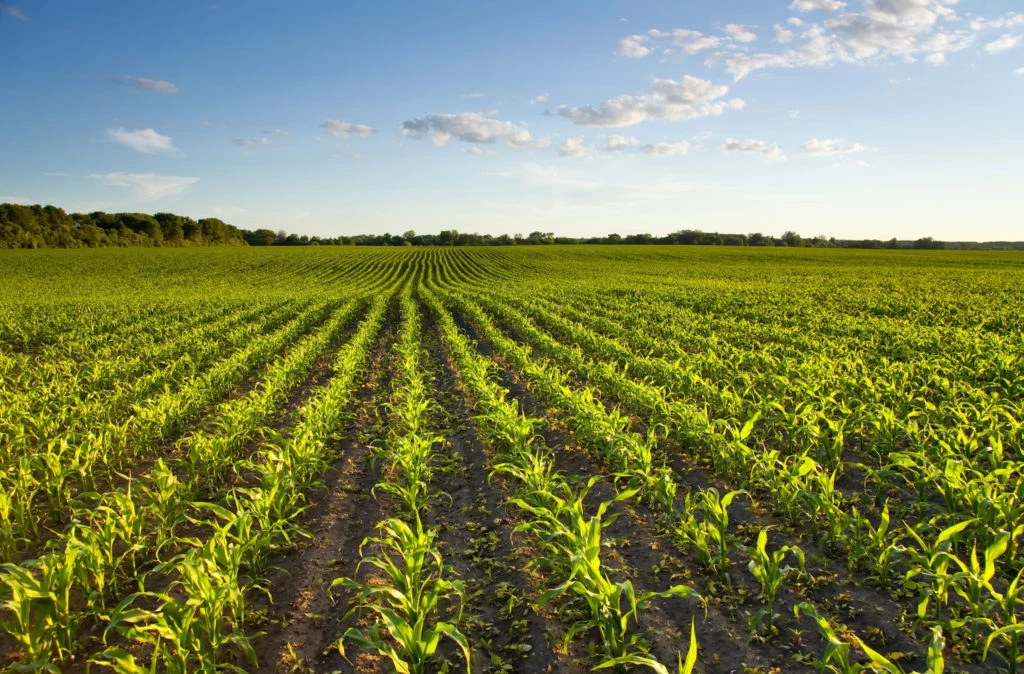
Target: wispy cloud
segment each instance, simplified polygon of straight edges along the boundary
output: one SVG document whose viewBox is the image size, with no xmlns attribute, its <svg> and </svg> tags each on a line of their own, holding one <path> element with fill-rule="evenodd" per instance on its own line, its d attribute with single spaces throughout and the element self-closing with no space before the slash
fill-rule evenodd
<svg viewBox="0 0 1024 674">
<path fill-rule="evenodd" d="M 1013 35 L 1007 34 L 985 45 L 983 48 L 987 53 L 992 54 L 1003 52 L 1021 45 L 1024 40 L 1024 35 Z"/>
<path fill-rule="evenodd" d="M 93 174 L 89 176 L 107 186 L 131 190 L 134 196 L 141 200 L 153 200 L 182 193 L 199 181 L 199 177 L 189 177 L 148 173 L 137 174 L 131 173 L 114 172 L 103 174 Z"/>
<path fill-rule="evenodd" d="M 683 140 L 675 143 L 661 142 L 643 146 L 642 151 L 649 156 L 656 157 L 678 156 L 688 154 L 690 147 L 690 142 Z"/>
<path fill-rule="evenodd" d="M 249 137 L 247 138 L 233 138 L 231 142 L 237 146 L 246 147 L 255 147 L 267 145 L 271 142 L 267 137 Z"/>
<path fill-rule="evenodd" d="M 19 205 L 30 205 L 36 203 L 32 200 L 24 197 L 12 196 L 0 196 L 0 203 L 7 203 Z"/>
<path fill-rule="evenodd" d="M 545 93 L 535 96 L 529 101 L 531 105 L 540 104 L 545 104 L 549 102 L 549 95 Z"/>
<path fill-rule="evenodd" d="M 376 129 L 366 125 L 332 119 L 326 119 L 319 126 L 333 136 L 345 138 L 352 136 L 366 137 L 376 133 Z"/>
<path fill-rule="evenodd" d="M 287 136 L 291 136 L 292 134 L 291 130 L 273 129 L 263 130 L 260 132 L 265 135 Z"/>
<path fill-rule="evenodd" d="M 129 131 L 123 127 L 106 129 L 106 135 L 115 142 L 145 154 L 156 154 L 176 151 L 172 137 L 158 133 L 152 128 Z"/>
<path fill-rule="evenodd" d="M 463 94 L 463 98 L 478 99 L 486 97 L 486 93 L 476 92 L 471 93 Z"/>
<path fill-rule="evenodd" d="M 5 3 L 0 3 L 0 14 L 6 15 L 23 22 L 29 21 L 26 15 L 17 7 L 11 4 Z"/>
<path fill-rule="evenodd" d="M 762 140 L 738 140 L 730 138 L 725 140 L 721 148 L 723 152 L 730 153 L 739 153 L 759 155 L 767 162 L 780 161 L 786 161 L 786 157 L 781 148 L 777 143 L 769 143 Z"/>
<path fill-rule="evenodd" d="M 166 94 L 172 94 L 177 93 L 181 90 L 177 85 L 171 82 L 162 80 L 154 80 L 149 78 L 126 75 L 120 75 L 111 79 L 114 83 L 146 91 L 153 91 Z"/>
<path fill-rule="evenodd" d="M 858 153 L 867 150 L 866 146 L 857 143 L 845 145 L 846 141 L 842 138 L 826 139 L 821 139 L 813 138 L 802 146 L 803 151 L 813 156 L 820 157 L 833 157 L 839 155 Z"/>
<path fill-rule="evenodd" d="M 490 144 L 503 139 L 512 147 L 521 149 L 533 139 L 529 131 L 511 122 L 496 119 L 472 112 L 450 114 L 435 114 L 408 120 L 401 124 L 402 134 L 413 139 L 428 138 L 436 145 L 443 146 L 453 137 L 462 142 L 482 144 Z"/>
</svg>

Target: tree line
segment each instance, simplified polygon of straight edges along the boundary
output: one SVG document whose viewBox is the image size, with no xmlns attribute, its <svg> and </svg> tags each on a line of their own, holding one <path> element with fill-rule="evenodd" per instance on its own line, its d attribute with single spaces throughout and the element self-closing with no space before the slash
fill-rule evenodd
<svg viewBox="0 0 1024 674">
<path fill-rule="evenodd" d="M 611 235 L 599 237 L 560 237 L 550 232 L 535 231 L 528 235 L 512 234 L 493 235 L 444 230 L 436 234 L 418 234 L 412 229 L 400 235 L 376 234 L 330 237 L 302 235 L 263 228 L 248 230 L 236 227 L 216 218 L 195 219 L 169 213 L 146 214 L 93 212 L 88 214 L 68 213 L 54 206 L 5 204 L 0 204 L 0 248 L 154 247 L 231 245 L 242 246 L 301 246 L 346 245 L 369 246 L 483 246 L 577 244 L 648 244 L 859 248 L 882 249 L 965 249 L 1024 250 L 1024 242 L 942 242 L 929 237 L 912 240 L 848 240 L 824 237 L 806 238 L 790 230 L 778 237 L 759 233 L 744 234 L 714 233 L 685 229 L 663 236 L 649 234 Z"/>
</svg>

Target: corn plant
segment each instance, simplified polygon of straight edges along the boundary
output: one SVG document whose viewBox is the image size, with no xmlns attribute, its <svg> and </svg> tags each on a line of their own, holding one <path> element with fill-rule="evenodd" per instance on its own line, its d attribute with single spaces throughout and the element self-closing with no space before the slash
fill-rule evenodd
<svg viewBox="0 0 1024 674">
<path fill-rule="evenodd" d="M 833 672 L 837 674 L 859 674 L 866 671 L 890 674 L 905 674 L 904 670 L 888 658 L 871 648 L 855 635 L 847 634 L 852 643 L 840 638 L 836 631 L 828 621 L 820 615 L 812 604 L 804 602 L 794 606 L 794 617 L 798 619 L 803 615 L 809 616 L 814 620 L 819 633 L 827 643 L 823 656 L 817 663 L 820 672 Z M 943 674 L 945 667 L 943 652 L 945 642 L 941 629 L 936 627 L 929 642 L 927 656 L 927 670 L 912 674 Z M 860 663 L 853 660 L 854 653 L 853 646 L 857 646 L 868 659 L 869 663 Z"/>
<path fill-rule="evenodd" d="M 742 490 L 735 490 L 722 495 L 712 486 L 696 493 L 687 495 L 683 510 L 685 514 L 672 524 L 676 535 L 696 550 L 703 565 L 721 578 L 728 579 L 727 571 L 730 561 L 728 555 L 732 548 L 732 540 L 728 529 L 730 524 L 728 509 L 734 499 L 738 496 L 748 494 Z M 699 510 L 703 516 L 698 520 L 693 514 Z"/>
<path fill-rule="evenodd" d="M 1024 569 L 1020 570 L 1002 593 L 998 591 L 986 580 L 986 586 L 999 612 L 1002 625 L 991 632 L 987 638 L 983 655 L 983 659 L 987 659 L 989 651 L 993 643 L 1000 642 L 1004 648 L 1000 655 L 1010 674 L 1018 674 L 1018 665 L 1024 657 L 1020 643 L 1021 638 L 1024 634 L 1024 624 L 1017 615 L 1018 608 L 1024 604 L 1024 586 L 1021 582 L 1024 575 Z"/>
<path fill-rule="evenodd" d="M 468 642 L 460 630 L 461 612 L 465 591 L 460 581 L 449 579 L 450 570 L 445 567 L 434 543 L 435 532 L 425 530 L 419 520 L 412 526 L 394 517 L 380 523 L 381 536 L 367 539 L 361 547 L 371 544 L 377 548 L 378 554 L 360 559 L 357 571 L 366 564 L 387 577 L 387 584 L 363 582 L 350 578 L 340 578 L 333 581 L 332 588 L 342 586 L 355 594 L 354 606 L 349 612 L 350 616 L 364 611 L 372 614 L 376 621 L 364 632 L 354 627 L 348 629 L 336 644 L 343 656 L 346 652 L 345 642 L 350 641 L 360 647 L 375 650 L 389 658 L 396 671 L 406 674 L 424 674 L 443 636 L 458 644 L 464 655 L 469 673 L 472 660 Z M 453 604 L 457 607 L 454 617 L 444 618 L 442 613 Z"/>
<path fill-rule="evenodd" d="M 802 549 L 796 546 L 784 546 L 770 553 L 767 551 L 768 529 L 764 528 L 760 532 L 755 546 L 750 552 L 750 560 L 747 568 L 759 583 L 762 590 L 762 597 L 767 604 L 766 609 L 758 613 L 756 620 L 763 627 L 762 631 L 768 635 L 776 634 L 774 607 L 774 603 L 778 592 L 786 578 L 793 573 L 802 574 L 805 569 L 805 558 Z M 790 553 L 796 557 L 799 564 L 798 569 L 782 565 L 786 555 Z"/>
</svg>

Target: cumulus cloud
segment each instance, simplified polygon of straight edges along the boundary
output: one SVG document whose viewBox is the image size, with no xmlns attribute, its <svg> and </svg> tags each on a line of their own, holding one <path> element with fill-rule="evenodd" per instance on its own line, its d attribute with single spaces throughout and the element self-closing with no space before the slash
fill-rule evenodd
<svg viewBox="0 0 1024 674">
<path fill-rule="evenodd" d="M 0 14 L 6 15 L 23 22 L 27 22 L 28 20 L 27 16 L 16 6 L 6 3 L 0 3 Z"/>
<path fill-rule="evenodd" d="M 271 141 L 265 137 L 249 137 L 247 138 L 235 138 L 231 140 L 233 144 L 243 147 L 254 147 L 268 145 Z"/>
<path fill-rule="evenodd" d="M 779 24 L 775 24 L 773 28 L 776 42 L 780 44 L 787 44 L 793 41 L 794 32 L 785 28 Z"/>
<path fill-rule="evenodd" d="M 142 153 L 151 154 L 156 154 L 164 152 L 174 152 L 178 148 L 174 147 L 172 137 L 160 134 L 151 128 L 132 131 L 128 131 L 122 127 L 106 129 L 107 136 L 113 141 Z"/>
<path fill-rule="evenodd" d="M 752 31 L 752 27 L 739 24 L 730 24 L 732 23 L 726 25 L 725 29 L 731 38 L 737 42 L 748 43 L 756 40 L 757 38 L 756 34 Z"/>
<path fill-rule="evenodd" d="M 622 55 L 632 58 L 642 58 L 650 54 L 653 50 L 644 44 L 648 41 L 648 37 L 643 35 L 631 35 L 619 41 L 619 50 Z"/>
<path fill-rule="evenodd" d="M 546 94 L 541 94 L 534 97 L 529 101 L 531 105 L 538 104 L 545 104 L 549 102 L 549 95 L 545 93 Z"/>
<path fill-rule="evenodd" d="M 790 10 L 802 12 L 819 11 L 834 13 L 846 6 L 846 3 L 839 0 L 794 0 L 789 6 Z"/>
<path fill-rule="evenodd" d="M 723 100 L 730 88 L 725 85 L 716 85 L 710 81 L 687 75 L 681 80 L 653 79 L 653 93 L 637 96 L 626 95 L 605 101 L 595 106 L 560 106 L 557 113 L 580 126 L 621 127 L 633 125 L 646 120 L 657 119 L 677 120 L 720 115 L 729 110 L 743 109 L 745 102 L 741 99 Z"/>
<path fill-rule="evenodd" d="M 451 114 L 435 114 L 417 118 L 403 122 L 401 126 L 403 135 L 413 138 L 428 138 L 438 146 L 444 145 L 453 137 L 462 142 L 484 144 L 490 144 L 503 139 L 512 147 L 519 148 L 525 146 L 531 141 L 532 137 L 529 131 L 508 121 L 499 120 L 472 112 Z"/>
<path fill-rule="evenodd" d="M 842 138 L 826 139 L 821 139 L 813 138 L 802 146 L 803 151 L 813 156 L 820 157 L 831 157 L 862 152 L 866 150 L 866 146 L 861 144 L 843 145 L 846 141 Z"/>
<path fill-rule="evenodd" d="M 139 174 L 115 172 L 104 174 L 94 174 L 89 177 L 95 179 L 108 186 L 127 189 L 131 190 L 135 197 L 142 200 L 153 200 L 181 193 L 199 181 L 199 177 L 189 177 L 148 173 Z"/>
<path fill-rule="evenodd" d="M 764 161 L 786 161 L 786 157 L 781 148 L 777 143 L 768 143 L 762 140 L 739 140 L 728 138 L 724 142 L 721 148 L 723 152 L 732 153 L 739 153 L 761 155 Z"/>
<path fill-rule="evenodd" d="M 594 149 L 585 145 L 584 146 L 582 137 L 568 138 L 561 143 L 559 155 L 565 157 L 576 158 L 588 156 Z"/>
<path fill-rule="evenodd" d="M 632 136 L 626 136 L 615 134 L 607 136 L 605 143 L 599 149 L 612 152 L 622 150 L 630 146 L 634 146 L 639 143 L 638 139 Z"/>
<path fill-rule="evenodd" d="M 953 7 L 958 0 L 863 0 L 862 12 L 841 11 L 846 4 L 833 0 L 798 0 L 790 5 L 791 9 L 804 12 L 814 10 L 827 12 L 832 15 L 817 23 L 805 23 L 793 16 L 790 21 L 800 32 L 774 25 L 776 40 L 779 44 L 794 45 L 782 51 L 753 53 L 740 49 L 722 50 L 706 60 L 706 64 L 724 63 L 726 69 L 737 81 L 756 71 L 767 68 L 790 68 L 831 65 L 837 63 L 860 63 L 875 59 L 898 57 L 910 62 L 922 58 L 933 65 L 943 63 L 949 53 L 965 49 L 975 41 L 975 34 L 965 28 L 956 28 L 962 24 Z"/>
<path fill-rule="evenodd" d="M 982 17 L 972 18 L 969 23 L 970 27 L 974 30 L 979 31 L 985 29 L 1006 29 L 1020 26 L 1024 26 L 1024 13 L 1016 12 L 1011 12 L 997 19 L 991 20 L 987 20 Z"/>
<path fill-rule="evenodd" d="M 180 90 L 178 86 L 168 81 L 125 75 L 121 75 L 113 78 L 114 82 L 123 86 L 127 86 L 146 91 L 153 91 L 166 94 L 171 94 L 178 93 Z"/>
<path fill-rule="evenodd" d="M 353 136 L 366 137 L 376 133 L 376 129 L 366 125 L 332 119 L 326 119 L 319 125 L 328 133 L 337 137 L 347 138 Z"/>
<path fill-rule="evenodd" d="M 1020 67 L 1015 70 L 1014 71 L 1015 74 L 1020 75 L 1024 75 L 1024 67 Z"/>
<path fill-rule="evenodd" d="M 1024 40 L 1024 35 L 1014 35 L 1006 34 L 982 47 L 988 54 L 994 54 L 1014 48 L 1020 45 Z"/>
<path fill-rule="evenodd" d="M 690 143 L 685 140 L 675 143 L 661 142 L 653 144 L 644 145 L 642 151 L 649 156 L 656 157 L 663 157 L 677 155 L 686 155 L 690 148 Z"/>
</svg>

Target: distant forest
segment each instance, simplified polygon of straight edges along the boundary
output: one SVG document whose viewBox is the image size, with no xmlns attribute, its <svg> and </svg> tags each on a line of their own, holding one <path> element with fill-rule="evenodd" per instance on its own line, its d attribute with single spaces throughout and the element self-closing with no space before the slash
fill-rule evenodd
<svg viewBox="0 0 1024 674">
<path fill-rule="evenodd" d="M 426 246 L 533 245 L 560 244 L 654 244 L 914 249 L 1024 250 L 1024 242 L 942 242 L 928 237 L 915 240 L 844 240 L 824 237 L 806 238 L 790 231 L 779 237 L 759 233 L 743 234 L 710 233 L 685 229 L 660 237 L 649 234 L 611 235 L 601 237 L 573 238 L 537 231 L 526 236 L 504 234 L 499 236 L 444 230 L 437 234 L 418 234 L 410 229 L 401 235 L 377 234 L 331 237 L 308 236 L 267 229 L 248 230 L 236 227 L 216 218 L 195 219 L 169 213 L 146 214 L 93 212 L 88 214 L 68 213 L 54 206 L 4 204 L 0 204 L 0 248 L 163 247 L 204 246 L 299 246 L 314 245 Z"/>
</svg>

